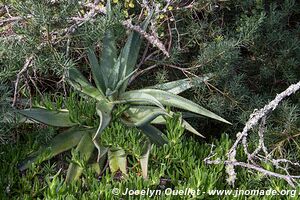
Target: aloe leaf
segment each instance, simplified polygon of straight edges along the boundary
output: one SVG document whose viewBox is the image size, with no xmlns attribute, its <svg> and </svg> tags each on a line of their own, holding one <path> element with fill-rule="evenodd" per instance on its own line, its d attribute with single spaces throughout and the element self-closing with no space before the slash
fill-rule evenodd
<svg viewBox="0 0 300 200">
<path fill-rule="evenodd" d="M 51 111 L 46 109 L 38 108 L 33 108 L 31 109 L 17 110 L 15 111 L 26 117 L 34 120 L 47 125 L 58 127 L 69 127 L 77 125 L 77 124 L 71 121 L 69 116 L 69 112 L 67 111 Z"/>
<path fill-rule="evenodd" d="M 100 119 L 99 126 L 96 132 L 93 137 L 93 142 L 98 151 L 97 162 L 99 162 L 101 158 L 101 153 L 102 155 L 103 147 L 101 150 L 101 147 L 99 143 L 100 137 L 101 134 L 104 130 L 110 123 L 112 118 L 111 114 L 113 107 L 110 107 L 107 103 L 103 102 L 99 102 L 96 106 L 96 111 Z"/>
<path fill-rule="evenodd" d="M 148 136 L 151 141 L 152 142 L 159 146 L 161 146 L 167 143 L 168 142 L 164 137 L 164 135 L 160 130 L 153 126 L 149 124 L 145 124 L 145 125 L 138 127 L 146 136 Z"/>
<path fill-rule="evenodd" d="M 94 136 L 93 135 L 93 140 L 95 140 L 103 131 L 109 124 L 112 118 L 111 114 L 112 108 L 110 110 L 107 105 L 108 104 L 105 104 L 97 103 L 96 107 L 96 111 L 100 119 L 99 127 L 98 128 Z"/>
<path fill-rule="evenodd" d="M 108 20 L 111 20 L 112 16 L 111 1 L 112 0 L 107 0 L 106 8 L 107 16 Z"/>
<path fill-rule="evenodd" d="M 104 171 L 106 167 L 107 161 L 108 155 L 107 157 L 108 152 L 108 148 L 102 146 L 100 147 L 99 147 L 101 152 L 99 156 L 98 157 L 97 162 L 94 162 L 92 165 L 92 170 L 93 168 L 95 172 L 99 175 L 100 175 L 102 171 L 103 174 L 103 170 Z"/>
<path fill-rule="evenodd" d="M 149 158 L 151 147 L 151 143 L 147 142 L 146 142 L 145 146 L 140 159 L 139 159 L 141 167 L 142 173 L 143 178 L 146 179 L 148 178 L 148 164 Z"/>
<path fill-rule="evenodd" d="M 186 121 L 184 120 L 182 120 L 182 124 L 184 128 L 190 132 L 195 134 L 201 137 L 205 138 L 205 136 L 204 136 L 198 132 L 195 128 Z"/>
<path fill-rule="evenodd" d="M 127 174 L 127 169 L 126 171 L 127 164 L 126 155 L 125 151 L 121 148 L 110 148 L 108 151 L 109 166 L 112 173 L 114 173 L 118 171 L 119 169 L 123 174 Z"/>
<path fill-rule="evenodd" d="M 99 90 L 91 85 L 81 73 L 75 68 L 70 68 L 68 72 L 69 72 L 68 77 L 68 81 L 74 89 L 75 89 L 87 95 L 100 101 L 104 100 L 105 98 L 104 94 Z"/>
<path fill-rule="evenodd" d="M 124 79 L 120 80 L 119 81 L 116 86 L 114 90 L 115 91 L 107 92 L 106 95 L 109 96 L 110 96 L 118 92 L 119 92 L 119 90 L 126 81 L 138 70 L 134 70 L 134 71 L 125 77 Z"/>
<path fill-rule="evenodd" d="M 101 75 L 105 78 L 105 82 L 106 88 L 110 88 L 112 91 L 114 88 L 114 84 L 119 80 L 116 80 L 118 75 L 118 69 L 115 69 L 115 65 L 117 58 L 117 50 L 115 42 L 114 32 L 113 31 L 110 27 L 108 27 L 105 32 L 103 40 L 103 48 L 102 53 L 100 59 L 100 65 L 103 73 Z M 109 24 L 110 23 L 112 18 L 111 1 L 109 0 L 107 3 L 106 7 L 107 11 L 107 24 Z"/>
<path fill-rule="evenodd" d="M 108 77 L 106 80 L 106 87 L 109 88 L 114 89 L 113 86 L 118 80 L 118 69 L 115 68 L 115 67 L 117 60 L 117 50 L 116 48 L 114 35 L 112 30 L 107 30 L 105 33 L 105 35 L 103 41 L 103 49 L 100 62 L 100 65 L 102 69 L 103 73 L 102 75 Z"/>
<path fill-rule="evenodd" d="M 94 80 L 98 89 L 98 90 L 102 91 L 103 95 L 106 91 L 106 84 L 107 80 L 105 80 L 106 78 L 105 73 L 103 73 L 102 69 L 99 64 L 98 60 L 93 50 L 94 49 L 88 48 L 88 51 L 87 51 L 89 62 L 91 67 Z"/>
<path fill-rule="evenodd" d="M 107 160 L 107 156 L 108 148 L 101 146 L 99 146 L 100 152 L 100 153 L 98 157 L 97 161 L 91 164 L 92 169 L 99 175 L 101 172 L 105 167 Z"/>
<path fill-rule="evenodd" d="M 201 134 L 186 121 L 187 120 L 182 119 L 182 126 L 187 130 L 190 132 L 195 134 L 201 137 L 206 138 Z M 160 116 L 159 116 L 150 122 L 152 123 L 150 124 L 164 124 L 165 126 L 166 122 L 166 121 L 164 117 Z"/>
<path fill-rule="evenodd" d="M 77 152 L 79 152 L 80 157 L 86 159 L 86 161 L 90 158 L 92 154 L 95 147 L 92 141 L 91 136 L 90 134 L 86 133 L 81 139 L 76 149 Z M 81 174 L 82 174 L 83 168 L 80 166 L 74 163 L 71 163 L 69 166 L 67 173 L 66 179 L 66 183 L 69 183 L 73 181 L 78 180 Z"/>
<path fill-rule="evenodd" d="M 109 148 L 102 146 L 100 146 L 100 153 L 98 163 L 100 162 L 101 165 L 101 160 L 103 162 L 102 158 L 103 160 L 106 155 L 107 155 L 108 149 Z"/>
<path fill-rule="evenodd" d="M 76 146 L 79 142 L 83 135 L 93 131 L 94 130 L 80 129 L 77 127 L 73 127 L 59 134 L 53 138 L 47 146 L 43 146 L 37 151 L 31 154 L 26 160 L 22 161 L 19 165 L 19 169 L 22 171 L 29 167 L 30 165 L 38 160 L 41 162 L 45 160 L 49 159 L 55 156 Z M 42 154 L 42 158 L 40 158 L 41 156 Z"/>
<path fill-rule="evenodd" d="M 186 119 L 189 118 L 201 118 L 204 116 L 193 113 L 189 112 L 181 112 L 182 114 L 182 118 Z"/>
<path fill-rule="evenodd" d="M 99 163 L 97 162 L 95 162 L 93 163 L 89 166 L 98 176 L 101 172 L 101 169 Z"/>
<path fill-rule="evenodd" d="M 156 107 L 150 106 L 139 106 L 137 107 L 132 107 L 128 109 L 128 110 L 124 112 L 124 116 L 123 118 L 125 122 L 127 121 L 131 122 L 130 123 L 126 125 L 138 126 L 142 126 L 142 125 L 150 123 L 153 120 L 159 116 L 164 115 L 168 115 L 168 113 L 166 111 Z"/>
<path fill-rule="evenodd" d="M 136 92 L 138 91 L 141 93 L 145 93 L 153 96 L 154 97 L 163 104 L 169 106 L 176 107 L 182 109 L 208 117 L 228 124 L 232 124 L 231 123 L 219 116 L 210 111 L 195 103 L 189 100 L 177 95 L 173 94 L 172 93 L 156 89 L 139 89 L 141 90 L 136 90 Z M 135 91 L 130 91 L 133 92 Z"/>
<path fill-rule="evenodd" d="M 200 77 L 196 77 L 183 79 L 165 83 L 152 86 L 145 88 L 154 89 L 158 89 L 169 92 L 174 94 L 178 94 L 183 92 L 193 87 L 201 82 L 202 82 L 206 81 L 212 77 L 212 74 L 206 74 Z"/>
<path fill-rule="evenodd" d="M 164 109 L 164 108 L 161 102 L 153 96 L 149 94 L 141 92 L 141 90 L 137 90 L 133 91 L 129 91 L 124 93 L 120 95 L 119 99 L 120 101 L 120 103 L 131 103 L 151 105 L 155 105 L 162 109 Z"/>
<path fill-rule="evenodd" d="M 139 53 L 141 47 L 142 39 L 139 33 L 132 31 L 128 37 L 127 41 L 124 47 L 121 51 L 121 53 L 118 59 L 122 63 L 119 67 L 119 79 L 121 80 L 128 75 L 133 72 L 134 68 L 136 65 Z M 150 20 L 152 16 L 152 13 L 149 13 L 149 14 L 143 23 L 141 27 L 142 30 L 146 30 L 149 24 Z M 120 93 L 124 92 L 126 89 L 128 84 L 128 80 L 124 81 L 123 85 L 120 89 Z"/>
</svg>

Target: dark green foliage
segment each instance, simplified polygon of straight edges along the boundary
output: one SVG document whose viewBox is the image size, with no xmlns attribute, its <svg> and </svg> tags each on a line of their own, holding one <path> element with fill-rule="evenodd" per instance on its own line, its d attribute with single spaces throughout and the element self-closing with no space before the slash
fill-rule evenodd
<svg viewBox="0 0 300 200">
<path fill-rule="evenodd" d="M 15 123 L 14 115 L 12 110 L 10 107 L 9 102 L 8 100 L 11 93 L 8 86 L 6 86 L 6 84 L 0 82 L 0 127 L 0 145 L 7 142 L 11 141 L 11 132 L 13 128 L 16 124 Z M 11 122 L 9 123 L 6 122 Z"/>
<path fill-rule="evenodd" d="M 300 3 L 295 0 L 276 0 L 272 1 L 252 0 L 225 1 L 205 0 L 196 0 L 192 7 L 176 9 L 176 7 L 188 6 L 190 1 L 178 1 L 174 3 L 172 12 L 165 12 L 161 19 L 157 19 L 159 39 L 168 47 L 171 33 L 172 37 L 170 58 L 165 58 L 161 53 L 157 53 L 143 63 L 141 70 L 156 64 L 156 67 L 134 80 L 128 89 L 137 89 L 160 83 L 181 79 L 193 75 L 171 67 L 192 68 L 190 72 L 198 76 L 209 73 L 214 73 L 209 82 L 197 84 L 193 90 L 185 91 L 183 96 L 205 107 L 233 123 L 233 126 L 224 126 L 216 121 L 200 118 L 186 120 L 203 134 L 209 144 L 213 142 L 216 146 L 215 152 L 221 156 L 225 155 L 236 133 L 240 131 L 254 109 L 261 107 L 292 83 L 299 81 L 300 73 L 300 21 Z M 225 180 L 226 176 L 222 166 L 207 166 L 202 161 L 209 154 L 211 146 L 198 141 L 193 137 L 183 136 L 183 129 L 177 125 L 176 119 L 168 119 L 167 128 L 167 137 L 169 144 L 160 148 L 153 146 L 149 161 L 149 180 L 142 180 L 139 162 L 145 137 L 140 131 L 134 128 L 125 128 L 113 117 L 111 126 L 103 132 L 100 142 L 103 146 L 116 146 L 124 149 L 128 158 L 129 173 L 127 178 L 118 182 L 108 171 L 102 172 L 99 181 L 93 170 L 87 166 L 91 163 L 81 158 L 77 151 L 72 150 L 73 161 L 69 153 L 57 156 L 39 166 L 32 165 L 26 173 L 18 174 L 17 163 L 40 146 L 46 144 L 62 130 L 42 126 L 0 123 L 0 192 L 0 199 L 30 199 L 34 198 L 59 199 L 120 199 L 111 194 L 111 189 L 117 187 L 124 191 L 126 187 L 134 189 L 172 187 L 176 188 L 197 187 L 204 191 L 211 189 L 230 189 Z M 21 77 L 19 88 L 20 106 L 29 105 L 30 101 L 24 99 L 30 98 L 34 106 L 43 106 L 50 110 L 69 109 L 71 121 L 89 127 L 99 127 L 99 118 L 96 113 L 96 102 L 76 94 L 67 98 L 69 92 L 73 92 L 66 84 L 65 70 L 77 66 L 92 85 L 98 86 L 91 78 L 91 69 L 88 62 L 87 47 L 92 47 L 97 57 L 102 54 L 104 31 L 108 26 L 115 30 L 116 46 L 118 50 L 124 46 L 125 30 L 120 22 L 128 17 L 133 17 L 133 25 L 142 22 L 137 19 L 140 8 L 136 3 L 134 8 L 128 8 L 125 3 L 113 4 L 114 19 L 108 20 L 101 13 L 93 20 L 78 27 L 70 34 L 61 34 L 73 23 L 70 18 L 86 11 L 77 1 L 43 1 L 30 0 L 26 1 L 4 0 L 4 4 L 9 6 L 10 15 L 24 17 L 29 14 L 34 15 L 27 20 L 20 20 L 0 26 L 0 118 L 15 122 L 10 109 L 14 82 L 17 74 L 24 65 L 26 59 L 33 54 L 35 59 L 34 63 Z M 265 137 L 268 148 L 275 148 L 275 156 L 283 156 L 294 161 L 299 160 L 299 108 L 300 98 L 299 92 L 278 108 L 267 120 L 266 133 Z M 236 187 L 243 189 L 266 189 L 270 188 L 287 189 L 287 184 L 283 180 L 270 179 L 259 174 L 237 168 L 238 176 Z M 63 183 L 67 170 L 66 161 L 70 161 L 84 167 L 82 181 L 74 184 L 68 188 Z M 4 8 L 0 6 L 0 19 L 9 18 L 8 13 L 2 14 Z M 204 194 L 198 199 L 221 199 Z M 139 64 L 145 47 L 144 43 L 137 58 Z M 158 50 L 150 45 L 146 56 Z M 120 116 L 123 110 L 128 108 L 120 106 L 115 113 Z M 257 136 L 252 134 L 249 141 L 258 141 Z M 267 197 L 261 199 L 283 199 L 279 196 Z M 167 186 L 162 186 L 161 178 L 165 179 Z M 145 199 L 141 197 L 131 197 L 131 199 Z M 163 197 L 163 199 L 174 199 L 174 197 Z M 291 172 L 300 174 L 297 169 Z M 243 160 L 243 155 L 237 155 Z"/>
<path fill-rule="evenodd" d="M 46 0 L 40 1 L 31 0 L 27 1 L 18 1 L 10 0 L 5 2 L 9 7 L 11 16 L 17 16 L 26 20 L 21 19 L 4 26 L 0 28 L 0 78 L 4 81 L 11 81 L 23 66 L 26 59 L 32 55 L 35 57 L 35 63 L 28 71 L 28 76 L 34 76 L 34 80 L 39 87 L 41 91 L 50 89 L 45 87 L 45 83 L 49 87 L 56 87 L 62 91 L 62 82 L 56 86 L 55 81 L 60 80 L 63 74 L 67 68 L 74 66 L 74 62 L 86 62 L 82 59 L 83 49 L 95 43 L 100 45 L 104 32 L 106 26 L 116 27 L 117 37 L 120 37 L 119 32 L 124 33 L 124 29 L 120 29 L 121 25 L 115 21 L 122 19 L 122 15 L 116 15 L 118 18 L 108 24 L 105 19 L 104 15 L 98 15 L 95 21 L 83 24 L 83 25 L 70 28 L 74 22 L 73 17 L 80 13 L 83 15 L 86 9 L 79 5 L 78 1 L 50 1 Z"/>
<path fill-rule="evenodd" d="M 236 128 L 241 126 L 247 119 L 250 113 L 256 108 L 263 106 L 266 102 L 285 89 L 289 84 L 294 83 L 299 79 L 300 75 L 299 60 L 299 17 L 300 7 L 299 2 L 291 0 L 285 1 L 273 1 L 273 3 L 258 1 L 251 1 L 229 2 L 217 4 L 218 8 L 216 11 L 208 12 L 199 12 L 191 14 L 187 11 L 185 16 L 194 22 L 192 24 L 187 20 L 180 21 L 177 25 L 179 32 L 190 37 L 180 37 L 181 47 L 175 55 L 177 60 L 181 60 L 177 64 L 183 64 L 188 67 L 195 67 L 194 73 L 198 74 L 207 73 L 215 73 L 214 79 L 205 85 L 201 85 L 195 90 L 194 97 L 200 104 L 206 105 L 215 112 L 223 116 L 227 116 L 234 122 L 230 132 L 236 133 Z M 300 102 L 296 100 L 294 103 Z"/>
<path fill-rule="evenodd" d="M 12 26 L 5 26 L 2 31 L 1 40 L 2 40 L 0 49 L 1 57 L 1 79 L 6 80 L 14 75 L 23 65 L 25 61 L 25 58 L 32 54 L 37 55 L 37 65 L 35 65 L 36 71 L 45 74 L 62 74 L 64 63 L 67 58 L 63 54 L 62 48 L 66 51 L 65 43 L 68 38 L 62 38 L 58 44 L 54 46 L 50 42 L 54 36 L 49 34 L 52 32 L 68 25 L 67 21 L 68 18 L 78 12 L 79 6 L 75 3 L 70 4 L 67 0 L 57 5 L 50 3 L 50 1 L 11 1 L 7 3 L 11 6 L 12 14 L 21 17 L 26 17 L 29 15 L 33 15 L 26 23 L 21 20 Z"/>
<path fill-rule="evenodd" d="M 1 166 L 0 176 L 1 180 L 0 187 L 1 191 L 0 195 L 1 199 L 12 199 L 16 198 L 25 199 L 37 198 L 44 199 L 95 199 L 99 198 L 108 199 L 118 199 L 122 197 L 126 199 L 153 199 L 147 196 L 116 196 L 112 194 L 112 188 L 119 188 L 121 192 L 126 192 L 126 188 L 133 189 L 154 189 L 163 190 L 167 188 L 179 189 L 192 188 L 199 189 L 202 193 L 196 198 L 205 199 L 219 199 L 217 195 L 210 196 L 207 192 L 212 189 L 233 189 L 226 184 L 226 175 L 222 165 L 213 166 L 208 166 L 204 164 L 203 159 L 209 155 L 211 148 L 210 144 L 200 143 L 191 138 L 184 138 L 182 128 L 178 122 L 178 118 L 168 119 L 167 126 L 167 136 L 170 143 L 162 148 L 154 146 L 150 154 L 149 167 L 149 179 L 145 180 L 136 174 L 141 172 L 139 165 L 136 165 L 136 155 L 139 150 L 135 149 L 139 142 L 137 138 L 143 136 L 135 131 L 130 132 L 121 127 L 114 125 L 112 129 L 107 129 L 102 138 L 109 143 L 109 135 L 115 134 L 118 140 L 126 143 L 120 142 L 120 146 L 125 149 L 128 155 L 131 156 L 128 166 L 130 168 L 128 177 L 119 181 L 115 181 L 107 169 L 98 179 L 94 171 L 87 167 L 85 163 L 80 162 L 79 166 L 84 166 L 82 181 L 66 186 L 63 182 L 67 165 L 69 154 L 57 157 L 40 165 L 32 165 L 27 172 L 20 175 L 16 167 L 19 160 L 25 157 L 27 153 L 37 148 L 42 141 L 38 139 L 35 135 L 41 132 L 41 128 L 33 128 L 32 131 L 18 139 L 15 144 L 8 144 L 0 146 L 0 153 Z M 269 178 L 257 173 L 243 171 L 239 169 L 238 181 L 235 188 L 244 189 L 288 189 L 284 181 Z M 231 141 L 225 133 L 220 139 L 212 141 L 216 147 L 214 150 L 217 155 L 224 155 L 230 146 Z M 175 196 L 155 196 L 154 199 L 179 199 L 181 198 Z M 265 196 L 265 199 L 280 199 L 280 196 L 270 197 Z M 182 199 L 197 199 L 190 196 L 183 196 Z M 232 199 L 232 196 L 223 197 L 225 199 Z M 246 196 L 239 196 L 238 199 L 244 199 Z M 51 131 L 44 128 L 43 132 Z M 138 137 L 132 137 L 135 133 Z M 127 145 L 126 142 L 134 146 Z"/>
</svg>

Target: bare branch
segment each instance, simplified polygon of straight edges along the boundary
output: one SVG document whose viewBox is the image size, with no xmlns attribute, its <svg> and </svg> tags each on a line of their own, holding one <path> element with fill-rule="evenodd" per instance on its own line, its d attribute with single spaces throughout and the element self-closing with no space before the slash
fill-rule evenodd
<svg viewBox="0 0 300 200">
<path fill-rule="evenodd" d="M 296 179 L 300 179 L 300 176 L 290 175 L 288 171 L 288 164 L 299 167 L 300 165 L 298 162 L 293 162 L 289 160 L 285 159 L 270 159 L 271 155 L 268 151 L 264 143 L 264 133 L 265 129 L 266 117 L 269 113 L 276 109 L 280 102 L 285 98 L 291 95 L 300 90 L 300 80 L 298 83 L 290 85 L 287 89 L 276 96 L 275 99 L 270 102 L 261 109 L 259 110 L 256 109 L 250 116 L 250 118 L 245 125 L 243 131 L 237 134 L 237 138 L 227 154 L 227 160 L 223 161 L 219 158 L 212 160 L 211 153 L 204 161 L 208 164 L 220 164 L 222 163 L 226 165 L 226 171 L 228 175 L 227 182 L 233 186 L 236 179 L 236 173 L 234 167 L 239 166 L 250 169 L 255 170 L 264 174 L 265 175 L 283 179 L 290 185 L 295 188 Z M 258 136 L 259 136 L 258 147 L 250 154 L 248 151 L 248 145 L 247 140 L 248 132 L 253 129 L 257 125 L 259 125 Z M 283 170 L 285 174 L 278 173 L 267 170 L 258 165 L 255 164 L 254 159 L 257 158 L 261 161 L 266 162 L 271 164 L 277 168 Z M 239 144 L 243 145 L 244 149 L 244 153 L 248 156 L 248 163 L 236 161 L 236 155 L 237 149 Z M 257 154 L 262 150 L 265 155 L 263 156 Z M 279 164 L 284 164 L 287 166 L 282 166 Z M 249 162 L 253 163 L 252 165 Z"/>
<path fill-rule="evenodd" d="M 20 79 L 22 74 L 26 72 L 28 68 L 31 64 L 34 57 L 32 54 L 29 58 L 27 58 L 25 63 L 23 67 L 17 75 L 16 81 L 15 82 L 14 95 L 13 100 L 12 107 L 15 107 L 17 99 L 18 93 L 18 87 Z"/>
<path fill-rule="evenodd" d="M 166 49 L 162 42 L 156 37 L 147 33 L 143 30 L 142 30 L 140 26 L 136 26 L 131 23 L 130 20 L 127 20 L 121 23 L 125 26 L 125 27 L 129 29 L 137 32 L 141 35 L 146 39 L 153 45 L 157 47 L 159 49 L 168 57 L 169 57 L 169 54 Z"/>
<path fill-rule="evenodd" d="M 229 151 L 228 155 L 229 154 L 235 149 L 238 144 L 242 139 L 242 138 L 247 137 L 248 133 L 254 126 L 258 124 L 258 122 L 270 112 L 276 109 L 276 108 L 281 101 L 285 98 L 289 96 L 294 93 L 300 89 L 300 80 L 297 84 L 293 84 L 290 86 L 284 91 L 276 96 L 277 97 L 273 100 L 263 108 L 259 110 L 255 110 L 250 116 L 250 118 L 246 124 L 242 132 L 243 133 L 240 133 L 237 139 Z"/>
</svg>

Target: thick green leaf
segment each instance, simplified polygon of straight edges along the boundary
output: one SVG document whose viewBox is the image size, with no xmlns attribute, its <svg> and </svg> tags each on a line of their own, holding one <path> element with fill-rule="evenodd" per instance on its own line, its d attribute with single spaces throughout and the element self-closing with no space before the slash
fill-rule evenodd
<svg viewBox="0 0 300 200">
<path fill-rule="evenodd" d="M 107 92 L 106 95 L 106 96 L 110 96 L 114 94 L 118 94 L 119 92 L 119 90 L 128 79 L 138 70 L 136 70 L 134 71 L 127 76 L 123 79 L 119 80 L 119 81 L 116 86 L 114 90 L 114 91 Z"/>
<path fill-rule="evenodd" d="M 76 150 L 79 154 L 81 158 L 85 159 L 87 161 L 91 156 L 95 147 L 92 141 L 91 136 L 89 133 L 85 134 L 84 135 L 81 139 L 76 149 Z M 69 166 L 67 173 L 66 179 L 66 183 L 69 183 L 73 181 L 78 180 L 81 174 L 82 174 L 83 168 L 80 166 L 74 163 L 71 163 Z"/>
<path fill-rule="evenodd" d="M 112 16 L 113 12 L 112 14 L 111 4 L 111 0 L 107 0 L 106 8 L 106 12 L 108 20 L 111 20 Z"/>
<path fill-rule="evenodd" d="M 107 24 L 108 28 L 106 30 L 104 34 L 103 42 L 103 46 L 100 58 L 100 66 L 99 64 L 96 56 L 92 50 L 89 50 L 89 58 L 92 68 L 93 76 L 96 84 L 99 90 L 101 89 L 101 90 L 105 95 L 109 87 L 111 91 L 112 89 L 113 91 L 115 82 L 118 82 L 117 75 L 118 77 L 118 69 L 114 68 L 117 58 L 117 52 L 113 30 L 109 27 L 110 22 L 111 22 L 112 15 L 111 4 L 111 0 L 107 1 L 106 9 L 107 13 Z"/>
<path fill-rule="evenodd" d="M 105 32 L 103 42 L 103 48 L 101 57 L 100 62 L 100 64 L 103 74 L 102 74 L 105 79 L 106 88 L 110 88 L 110 90 L 114 90 L 115 83 L 118 82 L 118 69 L 115 68 L 115 64 L 117 61 L 117 49 L 116 47 L 114 33 L 110 26 L 112 18 L 113 13 L 112 12 L 111 5 L 111 1 L 109 0 L 107 2 L 106 8 L 107 12 L 107 26 L 108 26 Z"/>
<path fill-rule="evenodd" d="M 59 134 L 51 140 L 49 144 L 46 145 L 48 146 L 42 146 L 38 151 L 33 153 L 25 160 L 19 164 L 19 169 L 22 171 L 29 167 L 32 163 L 37 161 L 37 160 L 41 162 L 45 160 L 49 159 L 55 156 L 76 146 L 79 142 L 84 134 L 88 134 L 96 130 L 86 129 L 80 129 L 77 127 L 73 127 L 64 132 Z M 42 157 L 39 156 L 42 155 Z"/>
<path fill-rule="evenodd" d="M 107 82 L 105 73 L 103 72 L 101 67 L 100 66 L 98 62 L 98 60 L 93 50 L 94 49 L 88 48 L 88 51 L 87 51 L 89 62 L 91 67 L 94 80 L 98 89 L 98 90 L 102 91 L 103 94 L 105 94 L 106 90 L 106 82 Z"/>
<path fill-rule="evenodd" d="M 151 105 L 155 105 L 164 110 L 164 108 L 160 101 L 159 101 L 153 96 L 149 94 L 141 92 L 140 90 L 137 90 L 133 91 L 129 91 L 121 94 L 119 98 L 120 101 L 115 103 L 125 103 L 140 104 Z"/>
<path fill-rule="evenodd" d="M 77 125 L 74 123 L 70 120 L 69 113 L 68 111 L 51 111 L 46 109 L 38 108 L 31 108 L 33 109 L 15 110 L 19 113 L 29 118 L 44 124 L 57 127 L 69 127 Z"/>
<path fill-rule="evenodd" d="M 139 106 L 135 107 L 132 107 L 128 109 L 128 110 L 124 112 L 124 116 L 123 118 L 125 122 L 128 121 L 130 125 L 135 126 L 141 126 L 149 123 L 156 118 L 161 115 L 168 115 L 168 113 L 164 110 L 163 109 L 151 106 Z"/>
<path fill-rule="evenodd" d="M 164 135 L 160 130 L 153 126 L 149 124 L 145 124 L 145 125 L 138 127 L 144 134 L 148 136 L 151 141 L 152 142 L 159 146 L 161 146 L 167 143 L 168 142 L 164 137 Z"/>
<path fill-rule="evenodd" d="M 141 45 L 142 41 L 140 34 L 134 31 L 133 30 L 130 34 L 124 47 L 121 51 L 121 53 L 118 59 L 121 64 L 120 66 L 119 64 L 119 80 L 122 80 L 131 73 L 133 72 L 136 65 Z M 141 27 L 142 30 L 146 30 L 148 26 L 153 13 L 149 13 L 148 17 L 146 18 Z M 123 85 L 120 89 L 120 93 L 122 93 L 126 90 L 128 83 L 128 79 L 124 81 Z"/>
<path fill-rule="evenodd" d="M 100 119 L 99 126 L 96 132 L 93 137 L 93 142 L 98 151 L 97 163 L 98 162 L 99 162 L 101 158 L 101 156 L 103 149 L 103 147 L 101 151 L 101 147 L 99 143 L 101 134 L 104 130 L 110 123 L 112 118 L 111 114 L 113 107 L 109 106 L 111 105 L 104 102 L 98 102 L 96 106 L 96 111 Z"/>
<path fill-rule="evenodd" d="M 206 138 L 201 134 L 195 129 L 186 121 L 183 118 L 182 120 L 182 125 L 184 128 L 192 133 L 193 133 L 201 137 Z M 164 117 L 160 116 L 159 116 L 150 122 L 152 123 L 150 124 L 164 124 L 165 126 L 166 122 L 166 119 Z"/>
<path fill-rule="evenodd" d="M 36 123 L 36 121 L 28 118 L 29 117 L 26 117 L 22 115 L 17 114 L 19 115 L 13 118 L 7 118 L 5 117 L 0 120 L 0 123 L 10 124 L 13 123 L 21 123 L 32 124 Z"/>
<path fill-rule="evenodd" d="M 149 158 L 151 147 L 151 143 L 147 142 L 146 143 L 144 147 L 143 154 L 142 154 L 140 159 L 139 159 L 141 167 L 142 173 L 143 178 L 146 179 L 148 178 L 148 164 Z"/>
<path fill-rule="evenodd" d="M 90 168 L 98 175 L 100 175 L 101 171 L 101 168 L 98 162 L 93 162 L 95 163 L 90 164 L 89 168 Z"/>
<path fill-rule="evenodd" d="M 109 166 L 112 173 L 114 173 L 118 171 L 119 169 L 123 174 L 127 174 L 127 169 L 126 171 L 127 164 L 126 155 L 125 151 L 121 148 L 110 148 L 108 151 Z"/>
<path fill-rule="evenodd" d="M 121 79 L 119 77 L 119 66 L 122 65 L 121 62 L 122 61 L 116 60 L 115 64 L 109 69 L 108 76 L 108 84 L 107 88 L 108 88 L 112 91 L 116 90 L 116 89 L 118 82 L 120 82 Z M 109 95 L 107 94 L 106 94 L 107 96 Z"/>
<path fill-rule="evenodd" d="M 200 77 L 196 77 L 183 79 L 175 81 L 165 83 L 152 86 L 148 87 L 150 89 L 158 89 L 166 91 L 174 94 L 178 94 L 183 92 L 195 86 L 195 85 L 208 80 L 208 79 L 212 77 L 212 74 L 207 74 Z"/>
<path fill-rule="evenodd" d="M 171 106 L 190 111 L 210 118 L 215 119 L 228 124 L 232 124 L 231 123 L 219 116 L 210 111 L 191 101 L 180 96 L 173 94 L 172 93 L 156 89 L 141 89 L 134 92 L 145 93 L 153 96 L 154 97 L 163 104 L 169 106 Z"/>
<path fill-rule="evenodd" d="M 70 68 L 69 71 L 68 77 L 68 81 L 71 85 L 75 89 L 87 95 L 100 101 L 103 100 L 107 99 L 106 98 L 102 92 L 102 91 L 99 90 L 91 85 L 81 73 L 75 68 Z"/>
<path fill-rule="evenodd" d="M 100 153 L 98 163 L 100 162 L 100 165 L 102 161 L 103 162 L 105 161 L 103 160 L 106 155 L 107 155 L 108 149 L 107 147 L 101 146 L 100 147 Z"/>
<path fill-rule="evenodd" d="M 182 120 L 182 124 L 184 128 L 192 133 L 193 133 L 201 137 L 206 138 L 201 134 L 192 126 L 186 121 L 184 120 Z"/>
<path fill-rule="evenodd" d="M 92 167 L 97 174 L 100 175 L 101 171 L 103 171 L 105 168 L 107 161 L 107 156 L 108 148 L 101 146 L 99 146 L 100 151 L 100 155 L 99 153 L 97 161 L 93 163 L 91 167 Z"/>
<path fill-rule="evenodd" d="M 204 116 L 189 112 L 181 112 L 182 114 L 182 118 L 186 119 L 191 118 L 203 118 Z"/>
<path fill-rule="evenodd" d="M 99 136 L 103 131 L 109 124 L 110 123 L 112 118 L 111 113 L 113 108 L 108 106 L 110 105 L 108 104 L 99 102 L 96 106 L 96 111 L 100 119 L 99 127 L 98 128 L 94 136 L 93 135 L 93 140 L 97 139 L 95 138 Z"/>
<path fill-rule="evenodd" d="M 118 81 L 118 69 L 116 69 L 117 57 L 117 50 L 116 48 L 114 35 L 112 30 L 108 30 L 105 32 L 105 36 L 103 42 L 103 49 L 101 57 L 100 64 L 101 67 L 103 72 L 103 76 L 107 77 L 106 83 L 106 87 L 109 88 L 113 90 L 115 85 Z"/>
</svg>

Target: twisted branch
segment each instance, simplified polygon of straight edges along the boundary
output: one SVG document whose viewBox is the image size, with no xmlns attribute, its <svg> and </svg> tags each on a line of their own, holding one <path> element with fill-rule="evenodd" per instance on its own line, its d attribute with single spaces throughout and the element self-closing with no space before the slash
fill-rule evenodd
<svg viewBox="0 0 300 200">
<path fill-rule="evenodd" d="M 270 102 L 261 109 L 260 110 L 256 110 L 251 114 L 249 119 L 246 123 L 243 131 L 238 133 L 237 138 L 227 154 L 227 160 L 223 161 L 219 158 L 212 160 L 212 158 L 216 155 L 211 153 L 208 157 L 204 159 L 205 163 L 210 164 L 220 164 L 222 163 L 226 165 L 226 171 L 228 175 L 228 179 L 227 180 L 229 184 L 234 185 L 236 178 L 236 173 L 234 167 L 239 166 L 250 169 L 255 170 L 264 174 L 265 175 L 279 178 L 284 179 L 287 183 L 293 187 L 295 187 L 296 179 L 300 179 L 300 176 L 294 176 L 289 174 L 286 168 L 281 167 L 279 163 L 290 164 L 296 166 L 300 166 L 297 162 L 295 163 L 289 160 L 285 159 L 270 159 L 271 154 L 268 151 L 264 143 L 264 129 L 266 116 L 271 112 L 276 109 L 279 104 L 284 98 L 288 97 L 296 92 L 300 89 L 300 80 L 298 83 L 290 85 L 287 89 L 276 96 L 275 99 Z M 258 133 L 259 137 L 259 143 L 257 148 L 250 154 L 248 150 L 248 146 L 247 142 L 248 132 L 254 128 L 260 122 Z M 279 169 L 284 170 L 286 174 L 282 174 L 273 172 L 265 169 L 255 164 L 254 158 L 265 161 L 270 162 L 274 166 Z M 244 153 L 246 154 L 248 159 L 248 163 L 242 162 L 238 162 L 236 159 L 236 154 L 239 144 L 243 145 L 244 149 Z M 263 157 L 259 156 L 258 153 L 262 150 L 266 156 Z"/>
</svg>

